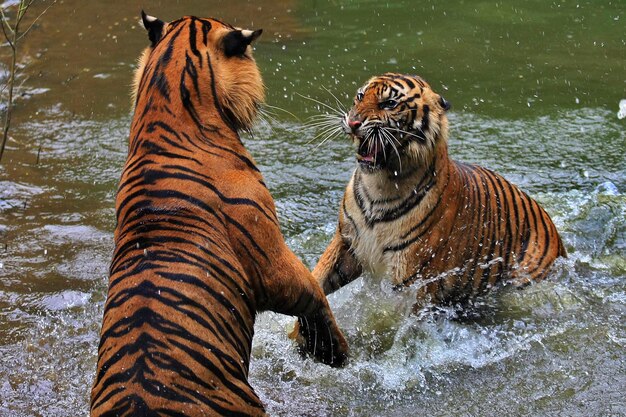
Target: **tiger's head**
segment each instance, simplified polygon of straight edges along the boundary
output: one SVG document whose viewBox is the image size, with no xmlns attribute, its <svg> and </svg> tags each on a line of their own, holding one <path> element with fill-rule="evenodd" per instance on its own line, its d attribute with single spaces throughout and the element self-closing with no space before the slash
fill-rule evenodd
<svg viewBox="0 0 626 417">
<path fill-rule="evenodd" d="M 344 132 L 350 135 L 357 149 L 357 159 L 361 168 L 366 172 L 376 172 L 384 169 L 398 173 L 420 165 L 429 166 L 433 160 L 436 148 L 441 145 L 446 146 L 448 130 L 446 111 L 450 108 L 449 103 L 432 89 L 421 77 L 391 73 L 387 73 L 370 79 L 356 94 L 353 106 L 344 116 L 341 123 Z"/>
<path fill-rule="evenodd" d="M 237 130 L 250 128 L 256 116 L 258 108 L 264 102 L 264 87 L 260 72 L 252 55 L 251 43 L 261 35 L 262 29 L 253 31 L 239 29 L 215 19 L 189 16 L 170 22 L 166 22 L 146 14 L 142 10 L 141 21 L 148 33 L 150 44 L 140 56 L 133 82 L 132 96 L 134 106 L 138 107 L 143 92 L 151 88 L 162 93 L 162 99 L 169 100 L 177 97 L 182 100 L 196 100 L 200 103 L 214 103 L 220 112 L 232 127 Z"/>
</svg>

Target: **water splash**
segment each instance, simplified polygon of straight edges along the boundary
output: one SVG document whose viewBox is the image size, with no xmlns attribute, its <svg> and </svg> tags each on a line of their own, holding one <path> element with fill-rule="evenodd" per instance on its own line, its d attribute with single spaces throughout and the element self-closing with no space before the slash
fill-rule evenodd
<svg viewBox="0 0 626 417">
<path fill-rule="evenodd" d="M 626 99 L 622 99 L 619 103 L 619 110 L 617 114 L 618 119 L 621 119 L 619 120 L 626 118 Z"/>
</svg>

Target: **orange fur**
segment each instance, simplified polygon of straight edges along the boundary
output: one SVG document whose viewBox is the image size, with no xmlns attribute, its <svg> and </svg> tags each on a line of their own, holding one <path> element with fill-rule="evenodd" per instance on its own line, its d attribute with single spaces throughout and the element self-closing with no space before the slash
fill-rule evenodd
<svg viewBox="0 0 626 417">
<path fill-rule="evenodd" d="M 347 357 L 347 344 L 337 326 L 323 292 L 309 271 L 285 244 L 276 215 L 274 202 L 253 159 L 242 143 L 237 130 L 249 128 L 263 99 L 263 84 L 246 37 L 236 29 L 217 20 L 186 17 L 168 24 L 143 16 L 153 44 L 142 54 L 134 83 L 135 110 L 130 132 L 129 151 L 117 194 L 115 244 L 100 341 L 97 373 L 91 396 L 91 416 L 181 415 L 196 416 L 265 415 L 264 407 L 247 380 L 256 311 L 270 310 L 298 316 L 316 325 L 320 332 L 310 332 L 303 347 L 324 362 L 338 367 Z M 237 52 L 227 55 L 227 38 Z"/>
<path fill-rule="evenodd" d="M 351 137 L 357 149 L 359 163 L 348 185 L 340 208 L 337 232 L 312 273 L 328 294 L 347 284 L 365 271 L 375 275 L 387 275 L 397 287 L 414 285 L 420 288 L 418 304 L 464 302 L 492 287 L 503 278 L 519 285 L 545 278 L 556 257 L 567 256 L 557 230 L 547 214 L 535 201 L 497 174 L 481 167 L 453 161 L 448 156 L 447 140 L 448 136 L 447 102 L 420 77 L 388 73 L 369 80 L 359 92 L 352 108 L 341 121 L 344 129 Z"/>
</svg>

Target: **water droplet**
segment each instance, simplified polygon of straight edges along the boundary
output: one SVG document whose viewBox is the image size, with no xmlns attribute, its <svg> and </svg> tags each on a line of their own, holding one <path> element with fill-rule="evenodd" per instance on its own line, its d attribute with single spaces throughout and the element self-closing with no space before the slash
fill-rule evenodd
<svg viewBox="0 0 626 417">
<path fill-rule="evenodd" d="M 622 99 L 619 103 L 619 111 L 617 114 L 618 119 L 621 119 L 619 120 L 626 118 L 626 99 Z"/>
</svg>

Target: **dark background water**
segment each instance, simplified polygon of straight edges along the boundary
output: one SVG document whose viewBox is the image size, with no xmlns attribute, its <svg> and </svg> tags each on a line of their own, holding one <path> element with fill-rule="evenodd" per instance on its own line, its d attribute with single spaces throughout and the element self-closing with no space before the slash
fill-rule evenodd
<svg viewBox="0 0 626 417">
<path fill-rule="evenodd" d="M 19 94 L 12 135 L 0 169 L 0 416 L 86 416 L 112 245 L 114 194 L 125 157 L 130 114 L 129 86 L 136 58 L 148 41 L 138 22 L 140 8 L 167 21 L 185 14 L 213 16 L 244 27 L 265 29 L 255 52 L 268 89 L 268 103 L 289 112 L 268 108 L 275 114 L 244 139 L 259 164 L 276 199 L 281 224 L 290 246 L 312 267 L 333 233 L 339 200 L 355 162 L 348 140 L 338 136 L 319 146 L 316 130 L 306 126 L 307 118 L 326 110 L 305 96 L 335 106 L 331 91 L 347 106 L 357 87 L 371 76 L 389 70 L 420 74 L 452 103 L 450 147 L 454 158 L 481 164 L 500 172 L 545 205 L 561 232 L 571 257 L 560 262 L 550 279 L 523 291 L 505 291 L 482 300 L 484 315 L 468 321 L 408 316 L 413 294 L 392 292 L 386 283 L 363 278 L 329 298 L 352 347 L 352 361 L 339 371 L 299 358 L 286 333 L 293 319 L 267 312 L 258 317 L 250 379 L 273 416 L 535 415 L 626 415 L 625 313 L 626 305 L 626 120 L 617 120 L 618 102 L 626 96 L 626 9 L 622 1 L 330 1 L 244 1 L 221 4 L 217 1 L 93 1 L 63 0 L 49 9 L 23 43 Z M 0 48 L 2 63 L 7 65 L 8 47 Z"/>
</svg>

